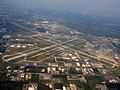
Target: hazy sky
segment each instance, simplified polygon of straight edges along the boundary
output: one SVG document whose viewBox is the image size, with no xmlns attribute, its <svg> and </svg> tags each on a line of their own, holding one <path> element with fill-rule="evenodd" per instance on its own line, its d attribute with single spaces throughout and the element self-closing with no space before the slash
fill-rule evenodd
<svg viewBox="0 0 120 90">
<path fill-rule="evenodd" d="M 5 5 L 14 6 L 21 6 L 25 8 L 28 7 L 37 7 L 35 8 L 39 7 L 44 8 L 55 9 L 66 10 L 70 10 L 78 12 L 92 13 L 95 14 L 110 16 L 118 16 L 119 18 L 120 14 L 120 0 L 0 0 L 0 3 Z"/>
</svg>

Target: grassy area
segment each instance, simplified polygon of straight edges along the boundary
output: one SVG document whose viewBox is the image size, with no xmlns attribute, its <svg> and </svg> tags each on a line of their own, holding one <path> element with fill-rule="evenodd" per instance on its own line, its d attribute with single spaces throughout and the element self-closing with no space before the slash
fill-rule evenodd
<svg viewBox="0 0 120 90">
<path fill-rule="evenodd" d="M 94 41 L 96 39 L 92 36 L 84 36 L 84 39 L 89 42 Z"/>
<path fill-rule="evenodd" d="M 52 76 L 53 80 L 53 83 L 58 83 L 59 80 L 59 83 L 64 83 L 65 86 L 66 84 L 67 86 L 68 82 L 66 75 L 54 75 Z"/>
<path fill-rule="evenodd" d="M 112 69 L 111 72 L 115 75 L 120 75 L 120 67 L 116 67 Z"/>
<path fill-rule="evenodd" d="M 86 82 L 82 82 L 77 80 L 76 82 L 76 80 L 72 81 L 74 80 L 68 82 L 74 84 L 78 87 L 80 88 L 77 90 L 92 90 L 88 83 Z"/>
<path fill-rule="evenodd" d="M 99 84 L 105 80 L 103 78 L 102 76 L 85 76 L 86 79 L 91 89 L 92 88 L 92 90 L 94 90 L 95 89 L 95 86 L 96 84 Z M 86 90 L 89 90 L 89 89 L 86 89 Z M 84 85 L 84 84 L 83 85 Z M 85 86 L 84 86 L 85 87 Z"/>
<path fill-rule="evenodd" d="M 4 58 L 5 59 L 13 58 L 14 57 L 18 56 L 20 54 L 14 54 L 16 55 L 11 55 Z"/>
<path fill-rule="evenodd" d="M 23 29 L 9 22 L 6 22 L 6 26 L 5 24 L 4 28 L 7 28 L 7 31 L 11 31 L 17 33 L 25 33 L 27 31 Z"/>
<path fill-rule="evenodd" d="M 32 74 L 31 82 L 39 82 L 39 73 L 37 76 L 36 74 Z"/>
<path fill-rule="evenodd" d="M 46 53 L 42 53 L 41 55 L 34 57 L 29 58 L 26 60 L 35 61 L 39 61 L 46 58 L 47 56 L 47 54 Z"/>
<path fill-rule="evenodd" d="M 92 90 L 88 83 L 86 83 L 82 82 L 81 85 L 83 86 L 84 90 Z"/>
<path fill-rule="evenodd" d="M 83 38 L 87 41 L 90 42 L 94 41 L 96 37 L 94 36 L 90 36 L 89 34 L 89 36 L 85 34 L 81 33 L 78 35 Z"/>
<path fill-rule="evenodd" d="M 75 48 L 82 50 L 80 49 L 84 49 L 84 46 L 81 44 L 80 43 L 76 44 L 73 43 L 74 47 L 77 47 Z"/>
<path fill-rule="evenodd" d="M 20 61 L 24 59 L 24 55 L 23 57 L 21 57 L 14 59 L 8 62 L 13 63 Z"/>
<path fill-rule="evenodd" d="M 104 61 L 100 61 L 101 63 L 110 67 L 114 66 L 113 65 Z"/>
<path fill-rule="evenodd" d="M 111 63 L 115 63 L 114 62 L 103 58 L 99 58 L 105 61 L 107 61 Z"/>
<path fill-rule="evenodd" d="M 10 55 L 18 53 L 29 50 L 31 48 L 13 48 L 9 47 L 6 51 L 4 55 Z"/>
<path fill-rule="evenodd" d="M 28 55 L 27 58 L 30 58 L 38 54 L 40 54 L 44 52 L 45 51 L 41 50 L 39 51 L 38 51 Z"/>
<path fill-rule="evenodd" d="M 2 62 L 2 59 L 0 59 L 0 71 L 2 71 L 6 68 L 5 67 L 9 65 L 7 62 Z"/>
</svg>

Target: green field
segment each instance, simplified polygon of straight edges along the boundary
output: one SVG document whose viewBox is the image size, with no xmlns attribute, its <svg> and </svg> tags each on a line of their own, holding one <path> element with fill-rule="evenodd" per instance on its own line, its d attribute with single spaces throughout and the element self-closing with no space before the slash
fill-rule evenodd
<svg viewBox="0 0 120 90">
<path fill-rule="evenodd" d="M 120 76 L 120 67 L 116 67 L 112 69 L 111 72 L 115 75 L 116 75 Z"/>
<path fill-rule="evenodd" d="M 24 60 L 24 56 L 22 57 L 18 57 L 20 58 L 13 59 L 8 62 L 13 63 L 23 60 Z"/>
<path fill-rule="evenodd" d="M 39 61 L 44 59 L 48 56 L 47 55 L 46 53 L 43 53 L 37 56 L 33 57 L 31 57 L 27 58 L 28 61 Z M 35 55 L 36 55 L 36 54 L 35 53 Z"/>
<path fill-rule="evenodd" d="M 27 58 L 30 58 L 42 53 L 46 52 L 42 50 L 39 51 L 35 52 L 28 55 Z"/>
</svg>

